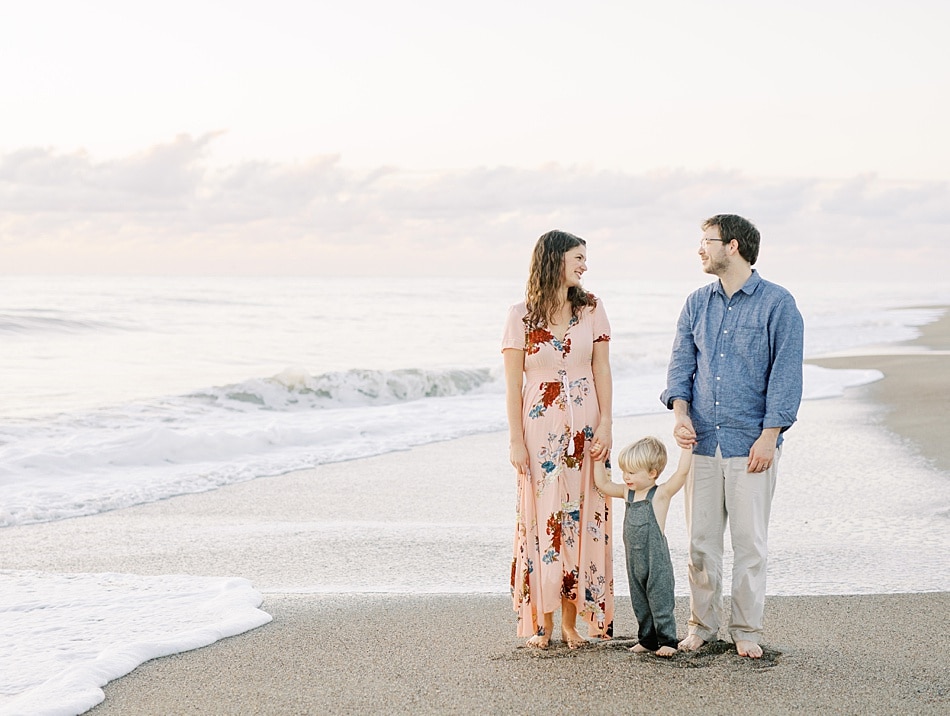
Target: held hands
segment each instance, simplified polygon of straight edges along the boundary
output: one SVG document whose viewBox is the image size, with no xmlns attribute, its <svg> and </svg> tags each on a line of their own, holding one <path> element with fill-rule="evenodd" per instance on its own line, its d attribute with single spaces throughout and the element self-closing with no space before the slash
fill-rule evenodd
<svg viewBox="0 0 950 716">
<path fill-rule="evenodd" d="M 605 460 L 609 454 L 612 444 L 612 432 L 610 423 L 602 422 L 595 431 L 591 445 L 590 456 L 595 460 Z"/>
<path fill-rule="evenodd" d="M 683 449 L 690 449 L 697 443 L 696 434 L 690 418 L 685 416 L 677 416 L 676 422 L 674 427 L 673 436 L 678 446 Z"/>
</svg>

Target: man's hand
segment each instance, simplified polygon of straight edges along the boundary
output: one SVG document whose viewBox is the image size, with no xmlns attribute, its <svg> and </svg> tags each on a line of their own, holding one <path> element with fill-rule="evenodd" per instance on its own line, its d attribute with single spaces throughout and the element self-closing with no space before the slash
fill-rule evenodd
<svg viewBox="0 0 950 716">
<path fill-rule="evenodd" d="M 674 416 L 676 421 L 674 426 L 673 435 L 678 446 L 683 449 L 688 449 L 693 447 L 697 442 L 694 428 L 688 413 L 688 405 L 685 401 L 677 400 L 674 403 Z"/>
<path fill-rule="evenodd" d="M 763 472 L 771 467 L 774 462 L 776 450 L 776 444 L 779 433 L 779 428 L 770 428 L 763 431 L 759 438 L 753 444 L 749 455 L 747 467 L 747 472 L 752 473 L 758 473 Z"/>
</svg>

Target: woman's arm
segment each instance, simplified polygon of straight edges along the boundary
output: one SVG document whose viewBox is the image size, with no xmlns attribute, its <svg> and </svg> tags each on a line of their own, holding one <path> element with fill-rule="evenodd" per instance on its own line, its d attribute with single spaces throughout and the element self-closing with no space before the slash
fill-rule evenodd
<svg viewBox="0 0 950 716">
<path fill-rule="evenodd" d="M 527 475 L 529 468 L 529 460 L 524 438 L 523 411 L 524 350 L 506 348 L 503 352 L 504 361 L 506 392 L 506 406 L 509 429 L 510 451 L 510 462 L 520 475 Z"/>
<path fill-rule="evenodd" d="M 595 459 L 606 456 L 612 447 L 612 377 L 609 362 L 609 341 L 598 341 L 593 344 L 592 367 L 595 391 L 597 396 L 600 412 L 600 421 L 595 431 L 591 449 L 591 456 Z"/>
</svg>

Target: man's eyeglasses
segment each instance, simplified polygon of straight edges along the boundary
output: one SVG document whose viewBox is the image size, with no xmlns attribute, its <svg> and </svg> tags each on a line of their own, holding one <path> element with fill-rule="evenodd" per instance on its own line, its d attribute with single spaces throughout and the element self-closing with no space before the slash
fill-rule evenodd
<svg viewBox="0 0 950 716">
<path fill-rule="evenodd" d="M 702 238 L 699 243 L 700 249 L 707 249 L 710 242 L 731 243 L 731 240 Z"/>
</svg>

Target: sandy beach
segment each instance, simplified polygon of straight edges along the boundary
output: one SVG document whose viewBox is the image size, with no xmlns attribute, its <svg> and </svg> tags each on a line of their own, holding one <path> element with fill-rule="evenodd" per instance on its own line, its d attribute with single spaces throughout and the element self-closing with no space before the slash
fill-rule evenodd
<svg viewBox="0 0 950 716">
<path fill-rule="evenodd" d="M 950 605 L 948 593 L 894 596 L 774 598 L 767 605 L 768 650 L 760 662 L 739 658 L 731 646 L 720 642 L 695 655 L 678 655 L 670 660 L 630 654 L 626 648 L 636 642 L 628 637 L 572 652 L 560 644 L 544 653 L 523 647 L 514 638 L 509 598 L 500 596 L 291 596 L 268 599 L 265 607 L 275 616 L 272 624 L 203 649 L 150 662 L 105 688 L 106 699 L 92 714 L 172 714 L 467 713 L 525 714 L 541 712 L 719 714 L 737 713 L 945 713 L 950 695 L 946 630 Z M 617 600 L 617 622 L 635 624 L 628 600 Z M 686 619 L 686 601 L 678 600 L 677 621 Z"/>
<path fill-rule="evenodd" d="M 173 714 L 454 713 L 526 713 L 567 708 L 610 713 L 655 712 L 721 714 L 748 711 L 771 713 L 944 713 L 950 705 L 950 638 L 950 592 L 844 596 L 770 597 L 767 601 L 765 659 L 740 659 L 728 643 L 713 643 L 696 654 L 680 654 L 668 660 L 628 653 L 636 627 L 628 599 L 617 598 L 616 640 L 570 651 L 558 643 L 546 653 L 524 648 L 516 637 L 509 597 L 498 594 L 282 594 L 280 586 L 312 566 L 313 537 L 302 530 L 241 531 L 242 520 L 288 524 L 316 511 L 347 510 L 346 501 L 332 502 L 320 487 L 335 480 L 368 478 L 384 470 L 401 478 L 392 484 L 406 484 L 417 470 L 452 473 L 458 452 L 487 456 L 480 469 L 506 470 L 506 434 L 493 433 L 315 469 L 322 479 L 312 479 L 314 471 L 283 475 L 86 518 L 15 528 L 7 532 L 10 554 L 32 553 L 9 567 L 53 571 L 120 571 L 140 574 L 183 573 L 247 577 L 266 594 L 262 608 L 275 617 L 269 625 L 200 649 L 152 661 L 105 687 L 106 699 L 91 714 Z M 814 363 L 829 367 L 879 368 L 885 379 L 850 391 L 841 401 L 873 401 L 884 406 L 883 425 L 944 472 L 950 470 L 950 446 L 937 438 L 949 410 L 945 397 L 950 387 L 949 356 L 890 351 L 877 355 L 823 359 Z M 946 314 L 914 343 L 938 351 L 950 348 L 950 319 Z M 670 421 L 664 415 L 619 419 L 616 434 L 651 432 Z M 459 509 L 465 498 L 448 489 L 432 499 L 448 510 Z M 363 498 L 385 511 L 394 496 L 383 489 Z M 335 569 L 332 546 L 321 545 L 325 569 Z M 677 622 L 686 624 L 686 599 L 677 602 Z M 497 519 L 508 519 L 511 505 L 500 499 Z M 155 544 L 155 531 L 177 536 Z M 802 419 L 817 409 L 804 405 Z M 37 555 L 36 545 L 51 545 Z"/>
<path fill-rule="evenodd" d="M 871 368 L 883 371 L 885 379 L 852 390 L 848 397 L 875 401 L 886 406 L 885 424 L 890 430 L 906 439 L 944 471 L 950 472 L 950 450 L 946 443 L 946 426 L 950 417 L 950 370 L 948 366 L 950 347 L 950 314 L 944 313 L 940 320 L 920 327 L 921 336 L 917 339 L 895 347 L 888 347 L 878 355 L 847 356 L 807 361 L 814 364 L 830 368 Z M 916 353 L 901 349 L 910 349 L 923 347 L 934 353 Z"/>
</svg>

